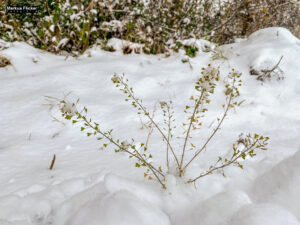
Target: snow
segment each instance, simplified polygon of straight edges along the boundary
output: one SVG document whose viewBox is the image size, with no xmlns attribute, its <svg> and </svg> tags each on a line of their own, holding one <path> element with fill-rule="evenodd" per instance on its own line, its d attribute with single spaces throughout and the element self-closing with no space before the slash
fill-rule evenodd
<svg viewBox="0 0 300 225">
<path fill-rule="evenodd" d="M 228 60 L 222 59 L 211 60 L 214 51 L 206 51 L 208 45 L 212 50 L 215 45 L 203 40 L 189 40 L 184 44 L 196 44 L 199 51 L 196 57 L 189 60 L 190 65 L 181 61 L 185 56 L 183 50 L 168 57 L 139 54 L 122 55 L 122 45 L 129 44 L 115 39 L 108 43 L 115 47 L 116 52 L 105 52 L 96 47 L 87 50 L 85 54 L 77 58 L 55 55 L 36 49 L 22 42 L 7 43 L 0 40 L 1 55 L 10 58 L 12 65 L 0 69 L 0 225 L 7 225 L 135 225 L 146 225 L 150 224 L 167 225 L 185 224 L 190 225 L 259 225 L 263 224 L 282 225 L 300 225 L 300 169 L 299 165 L 300 159 L 300 104 L 300 41 L 284 28 L 268 28 L 256 32 L 249 37 L 233 44 L 217 47 Z M 162 190 L 157 182 L 144 179 L 144 169 L 134 167 L 135 162 L 124 153 L 115 154 L 111 146 L 104 150 L 97 140 L 81 133 L 79 128 L 61 119 L 58 109 L 49 110 L 45 96 L 75 100 L 80 97 L 80 105 L 88 108 L 90 116 L 104 128 L 114 128 L 113 135 L 123 140 L 133 137 L 138 142 L 145 142 L 147 131 L 140 121 L 147 121 L 136 116 L 135 110 L 125 102 L 122 95 L 110 81 L 114 73 L 125 74 L 137 95 L 151 112 L 156 104 L 155 119 L 160 120 L 159 101 L 173 100 L 176 120 L 180 125 L 186 118 L 183 110 L 193 92 L 193 84 L 200 74 L 202 68 L 209 63 L 220 68 L 222 75 L 234 68 L 243 73 L 241 95 L 245 101 L 239 109 L 230 112 L 220 131 L 200 157 L 190 166 L 183 180 L 171 174 L 166 177 L 167 190 Z M 214 162 L 218 156 L 228 154 L 232 143 L 240 134 L 250 132 L 270 136 L 269 150 L 258 154 L 255 158 L 244 162 L 244 170 L 234 167 L 225 169 L 226 179 L 219 173 L 204 177 L 193 184 L 185 184 L 186 179 L 197 176 Z M 212 101 L 218 103 L 210 106 L 199 135 L 194 133 L 193 143 L 199 145 L 206 139 L 221 112 L 224 101 L 223 90 L 217 88 L 217 92 Z M 165 168 L 165 147 L 158 133 L 153 132 L 148 146 L 155 164 Z M 274 77 L 264 82 L 259 81 L 249 73 L 251 67 L 259 70 L 272 68 L 282 56 L 280 68 L 284 73 L 284 79 L 279 81 Z M 54 153 L 57 159 L 53 170 L 48 170 Z M 182 146 L 182 139 L 174 139 L 174 147 Z M 179 127 L 174 136 L 183 135 Z M 187 157 L 193 154 L 187 151 Z"/>
<path fill-rule="evenodd" d="M 251 192 L 249 192 L 250 196 L 258 202 L 267 202 L 284 206 L 286 208 L 289 210 L 300 220 L 300 207 L 299 209 L 300 196 L 298 193 L 300 185 L 299 172 L 300 174 L 300 167 L 299 163 L 300 159 L 300 147 L 297 152 L 293 155 L 283 160 L 267 171 L 256 178 L 251 186 Z"/>
<path fill-rule="evenodd" d="M 53 24 L 48 28 L 53 32 L 54 32 L 55 26 Z"/>
<path fill-rule="evenodd" d="M 68 43 L 69 39 L 68 38 L 64 38 L 61 40 L 60 41 L 58 44 L 58 48 L 63 47 Z"/>
<path fill-rule="evenodd" d="M 199 40 L 194 38 L 189 38 L 191 39 L 186 39 L 180 42 L 185 46 L 191 46 L 198 49 L 200 51 L 206 52 L 215 49 L 216 45 L 206 40 L 202 39 Z"/>
<path fill-rule="evenodd" d="M 177 218 L 175 220 L 174 224 L 185 224 L 190 225 L 199 224 L 203 225 L 218 224 L 225 224 L 235 212 L 243 206 L 251 203 L 251 201 L 247 195 L 247 194 L 239 190 L 233 190 L 228 191 L 224 191 L 215 195 L 208 199 L 186 208 L 184 214 Z"/>
<path fill-rule="evenodd" d="M 169 217 L 158 208 L 154 205 L 149 204 L 142 199 L 140 199 L 131 192 L 127 191 L 119 191 L 99 199 L 96 198 L 94 201 L 89 203 L 73 217 L 70 224 L 78 225 L 86 223 L 87 218 L 91 218 L 91 225 L 110 225 L 121 224 L 119 225 L 134 224 L 149 225 L 153 224 L 164 225 L 170 225 Z"/>
<path fill-rule="evenodd" d="M 251 225 L 262 224 L 283 225 L 297 225 L 299 224 L 295 216 L 288 211 L 283 208 L 282 207 L 271 204 L 250 204 L 243 207 L 233 216 L 231 222 L 230 220 L 230 224 L 235 225 Z"/>
</svg>

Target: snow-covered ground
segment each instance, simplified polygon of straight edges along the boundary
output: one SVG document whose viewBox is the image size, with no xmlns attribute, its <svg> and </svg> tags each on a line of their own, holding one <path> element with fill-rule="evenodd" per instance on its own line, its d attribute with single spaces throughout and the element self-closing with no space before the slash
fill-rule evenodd
<svg viewBox="0 0 300 225">
<path fill-rule="evenodd" d="M 284 28 L 269 28 L 254 33 L 249 38 L 236 43 L 215 48 L 215 52 L 222 53 L 228 60 L 221 58 L 211 61 L 213 52 L 201 51 L 208 43 L 202 40 L 195 43 L 200 47 L 197 57 L 189 59 L 191 63 L 183 63 L 184 51 L 169 56 L 124 55 L 119 51 L 113 53 L 105 52 L 96 48 L 88 50 L 86 54 L 78 58 L 58 56 L 35 49 L 24 43 L 0 43 L 9 47 L 0 52 L 11 60 L 13 65 L 0 69 L 0 225 L 183 225 L 300 225 L 300 41 Z M 147 121 L 137 116 L 135 109 L 125 102 L 122 93 L 113 86 L 111 79 L 114 73 L 125 73 L 135 91 L 150 111 L 156 106 L 156 119 L 160 122 L 159 101 L 173 100 L 178 129 L 175 136 L 181 135 L 180 125 L 186 118 L 183 110 L 193 92 L 194 81 L 200 76 L 201 68 L 209 63 L 220 67 L 223 75 L 233 68 L 243 73 L 241 95 L 245 101 L 238 110 L 230 112 L 221 129 L 209 146 L 187 171 L 186 178 L 193 177 L 213 163 L 219 155 L 226 155 L 240 133 L 254 132 L 270 137 L 269 151 L 259 152 L 256 158 L 244 162 L 244 170 L 234 167 L 226 168 L 226 179 L 219 173 L 204 177 L 193 184 L 185 184 L 186 179 L 179 179 L 171 175 L 167 176 L 167 190 L 162 190 L 158 183 L 143 178 L 144 169 L 134 167 L 134 161 L 124 153 L 114 153 L 113 148 L 102 149 L 100 143 L 93 137 L 86 137 L 79 128 L 63 120 L 55 109 L 49 111 L 45 95 L 62 98 L 70 92 L 68 99 L 80 98 L 80 103 L 88 108 L 90 116 L 105 128 L 114 128 L 114 136 L 144 142 L 147 136 L 147 129 L 143 128 L 141 121 Z M 204 127 L 193 139 L 194 144 L 202 144 L 216 122 L 216 116 L 221 114 L 224 95 L 220 92 L 215 97 L 204 122 Z M 264 82 L 259 81 L 249 73 L 250 69 L 271 69 L 277 62 L 283 56 L 280 67 L 284 73 L 284 79 L 277 82 L 276 77 Z M 157 133 L 153 133 L 149 145 L 156 165 L 165 165 L 165 146 Z M 57 157 L 53 170 L 48 170 L 54 153 Z M 178 150 L 183 143 L 181 139 L 175 139 L 174 143 Z M 54 121 L 53 116 L 62 122 Z"/>
</svg>

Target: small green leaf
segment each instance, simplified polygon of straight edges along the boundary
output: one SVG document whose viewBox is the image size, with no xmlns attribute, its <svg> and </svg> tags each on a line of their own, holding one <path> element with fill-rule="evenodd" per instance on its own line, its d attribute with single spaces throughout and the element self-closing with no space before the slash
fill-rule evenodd
<svg viewBox="0 0 300 225">
<path fill-rule="evenodd" d="M 162 171 L 162 169 L 160 165 L 158 169 L 161 173 Z"/>
<path fill-rule="evenodd" d="M 53 18 L 53 22 L 56 23 L 59 19 L 60 16 L 59 13 L 55 13 Z"/>
<path fill-rule="evenodd" d="M 37 32 L 38 36 L 40 37 L 44 36 L 44 32 L 45 33 L 42 29 L 38 29 Z"/>
<path fill-rule="evenodd" d="M 66 117 L 65 115 L 65 119 L 70 120 L 71 120 L 72 116 L 71 115 L 67 115 Z"/>
<path fill-rule="evenodd" d="M 246 156 L 246 154 L 244 153 L 241 155 L 244 160 L 245 160 Z"/>
</svg>

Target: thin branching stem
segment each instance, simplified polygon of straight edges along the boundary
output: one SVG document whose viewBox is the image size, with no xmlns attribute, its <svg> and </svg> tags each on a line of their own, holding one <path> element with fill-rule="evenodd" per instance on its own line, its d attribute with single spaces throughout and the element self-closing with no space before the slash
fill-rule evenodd
<svg viewBox="0 0 300 225">
<path fill-rule="evenodd" d="M 150 125 L 144 124 L 141 119 L 142 118 L 140 118 L 142 125 L 143 126 L 144 126 L 149 129 L 149 130 L 145 144 L 145 146 L 148 150 L 148 145 L 150 140 L 151 134 L 152 136 L 153 128 L 151 122 Z M 154 109 L 152 113 L 152 117 L 153 119 L 155 114 L 156 108 L 157 107 L 154 107 Z"/>
<path fill-rule="evenodd" d="M 205 149 L 207 145 L 215 135 L 216 133 L 220 128 L 220 127 L 224 120 L 227 115 L 228 110 L 231 105 L 232 98 L 232 94 L 230 94 L 230 97 L 228 102 L 224 113 L 221 120 L 219 122 L 217 126 L 207 140 L 202 147 L 202 148 L 199 149 L 186 165 L 184 166 L 183 171 L 187 170 L 186 169 L 195 158 Z"/>
<path fill-rule="evenodd" d="M 158 176 L 156 172 L 154 171 L 156 171 L 164 177 L 164 176 L 161 172 L 156 169 L 144 159 L 140 153 L 136 150 L 135 151 L 141 159 L 147 166 L 152 172 L 156 178 L 162 186 L 163 189 L 166 189 L 166 186 L 165 185 Z"/>
<path fill-rule="evenodd" d="M 96 127 L 91 124 L 86 118 L 86 117 L 82 116 L 83 120 L 88 124 L 88 126 L 107 139 L 113 144 L 119 148 L 121 150 L 126 152 L 132 156 L 140 160 L 146 164 L 147 166 L 152 172 L 164 189 L 165 189 L 165 186 L 161 180 L 158 176 L 157 173 L 164 177 L 164 176 L 160 171 L 155 168 L 144 159 L 137 150 L 134 151 L 138 154 L 136 155 L 126 149 L 116 142 L 110 137 L 106 134 L 104 133 Z"/>
<path fill-rule="evenodd" d="M 243 154 L 249 151 L 255 146 L 258 141 L 257 139 L 253 144 L 241 152 L 234 158 L 230 160 L 226 163 L 216 167 L 214 167 L 209 170 L 203 174 L 202 174 L 195 178 L 188 181 L 188 183 L 190 183 L 194 182 L 200 178 L 201 178 L 210 174 L 217 170 L 222 169 L 225 167 L 226 167 L 236 162 L 237 160 L 237 159 L 241 158 Z"/>
<path fill-rule="evenodd" d="M 204 92 L 206 91 L 203 90 L 202 89 L 201 94 L 194 108 L 193 114 L 192 114 L 189 125 L 184 142 L 183 148 L 182 151 L 181 159 L 180 164 L 180 174 L 179 174 L 181 177 L 182 169 L 181 171 L 182 167 L 182 166 L 185 154 L 186 147 L 189 136 L 191 129 L 193 123 L 195 119 L 195 115 L 201 103 L 202 99 L 203 95 L 204 97 Z"/>
<path fill-rule="evenodd" d="M 168 133 L 167 142 L 170 142 L 171 130 L 171 115 L 169 106 L 167 104 L 168 120 Z M 167 144 L 166 155 L 166 159 L 167 169 L 169 172 L 169 145 Z"/>
<path fill-rule="evenodd" d="M 137 150 L 133 150 L 140 156 L 137 156 L 131 152 L 126 149 L 116 142 L 110 137 L 101 131 L 91 124 L 90 123 L 86 118 L 87 117 L 83 117 L 83 119 L 88 125 L 90 127 L 98 133 L 100 134 L 107 139 L 112 143 L 118 147 L 121 150 L 126 152 L 132 156 L 142 161 L 149 167 L 150 167 L 157 172 L 162 176 L 164 177 L 164 175 L 158 170 L 150 164 L 141 156 Z"/>
<path fill-rule="evenodd" d="M 258 79 L 262 81 L 263 81 L 266 79 L 264 78 L 271 77 L 272 72 L 274 72 L 276 68 L 278 68 L 279 65 L 283 57 L 282 55 L 281 57 L 277 63 L 275 63 L 277 64 L 272 67 L 274 68 L 272 68 L 268 70 L 269 69 L 263 70 L 260 71 L 263 72 L 263 75 L 259 76 Z"/>
<path fill-rule="evenodd" d="M 174 151 L 168 139 L 164 133 L 162 131 L 158 125 L 151 117 L 149 114 L 149 113 L 145 108 L 134 95 L 132 91 L 128 88 L 127 84 L 123 83 L 124 86 L 126 90 L 130 95 L 131 97 L 137 104 L 142 110 L 144 113 L 148 118 L 151 122 L 156 128 L 162 136 L 164 140 L 165 140 L 171 151 L 177 164 L 179 170 L 180 166 L 177 156 L 176 156 Z"/>
</svg>

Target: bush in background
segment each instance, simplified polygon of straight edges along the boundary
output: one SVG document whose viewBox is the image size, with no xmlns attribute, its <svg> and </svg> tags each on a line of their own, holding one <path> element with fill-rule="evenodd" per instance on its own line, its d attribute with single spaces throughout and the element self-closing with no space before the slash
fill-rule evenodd
<svg viewBox="0 0 300 225">
<path fill-rule="evenodd" d="M 39 6 L 38 14 L 5 14 L 5 5 L 0 6 L 0 38 L 7 41 L 24 41 L 38 48 L 57 53 L 63 51 L 77 55 L 84 52 L 87 48 L 95 44 L 101 44 L 107 50 L 106 42 L 112 38 L 118 38 L 132 42 L 142 44 L 144 53 L 151 54 L 165 53 L 176 46 L 177 41 L 192 38 L 204 38 L 222 44 L 232 42 L 235 37 L 244 37 L 261 28 L 272 26 L 282 26 L 288 28 L 296 35 L 300 35 L 300 14 L 299 3 L 289 0 L 275 0 L 271 2 L 264 0 L 240 0 L 236 1 L 200 0 L 121 0 L 117 1 L 107 0 L 54 0 L 17 0 L 13 2 L 9 0 L 6 4 L 11 6 L 32 5 Z"/>
<path fill-rule="evenodd" d="M 136 1 L 127 0 L 113 1 L 108 0 L 104 1 L 74 1 L 63 0 L 49 1 L 41 1 L 37 4 L 33 1 L 20 0 L 12 4 L 8 1 L 8 5 L 36 5 L 40 8 L 37 14 L 18 15 L 14 14 L 5 15 L 5 5 L 0 8 L 2 19 L 0 23 L 0 38 L 9 41 L 25 41 L 34 46 L 52 52 L 58 52 L 62 50 L 76 54 L 84 52 L 89 46 L 99 42 L 106 41 L 113 37 L 137 43 L 144 44 L 144 53 L 154 54 L 166 52 L 173 43 L 177 40 L 192 37 L 200 38 L 202 33 L 204 33 L 212 27 L 212 22 L 218 14 L 214 7 L 212 1 L 203 1 L 195 0 L 189 1 L 175 0 L 171 2 L 163 0 L 147 1 L 136 0 Z"/>
<path fill-rule="evenodd" d="M 224 7 L 225 12 L 222 17 L 222 21 L 218 27 L 213 29 L 215 32 L 210 39 L 221 44 L 233 42 L 234 38 L 245 37 L 260 29 L 270 27 L 283 27 L 288 29 L 296 36 L 300 39 L 300 2 L 296 0 L 271 0 L 273 1 L 265 0 L 235 0 L 226 3 Z"/>
</svg>

